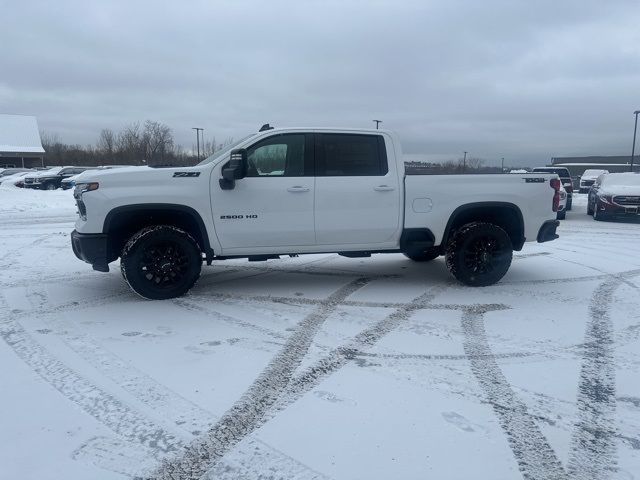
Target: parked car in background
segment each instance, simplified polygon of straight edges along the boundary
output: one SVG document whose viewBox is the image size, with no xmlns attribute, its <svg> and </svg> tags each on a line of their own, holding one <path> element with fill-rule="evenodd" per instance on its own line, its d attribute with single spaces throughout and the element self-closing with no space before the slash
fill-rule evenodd
<svg viewBox="0 0 640 480">
<path fill-rule="evenodd" d="M 580 179 L 579 189 L 579 193 L 587 193 L 596 180 L 600 175 L 609 173 L 608 170 L 600 169 L 587 169 L 583 174 Z"/>
<path fill-rule="evenodd" d="M 561 167 L 537 167 L 532 170 L 532 172 L 553 173 L 557 174 L 560 178 L 565 191 L 567 196 L 566 201 L 566 206 L 565 211 L 572 210 L 573 184 L 570 172 L 567 168 Z"/>
<path fill-rule="evenodd" d="M 56 167 L 30 175 L 25 178 L 25 188 L 48 190 L 54 190 L 60 187 L 63 179 L 79 174 L 92 167 L 86 167 L 71 166 L 67 167 Z"/>
<path fill-rule="evenodd" d="M 11 176 L 18 173 L 25 172 L 30 172 L 34 171 L 32 169 L 24 168 L 5 168 L 0 171 L 0 179 L 7 176 Z"/>
<path fill-rule="evenodd" d="M 593 215 L 594 219 L 599 221 L 609 219 L 627 217 L 634 217 L 639 218 L 640 210 L 640 174 L 628 172 L 630 173 L 618 173 L 604 174 L 600 176 L 595 180 L 590 192 L 588 200 L 587 213 Z"/>
<path fill-rule="evenodd" d="M 39 170 L 28 175 L 24 177 L 24 184 L 25 188 L 39 188 L 40 183 L 39 182 L 39 177 L 46 175 L 56 175 L 64 167 L 53 167 L 43 170 Z"/>
<path fill-rule="evenodd" d="M 32 172 L 30 171 L 26 171 L 24 172 L 20 172 L 5 176 L 0 177 L 0 185 L 6 186 L 11 185 L 16 186 L 22 188 L 24 184 L 24 177 Z"/>
</svg>

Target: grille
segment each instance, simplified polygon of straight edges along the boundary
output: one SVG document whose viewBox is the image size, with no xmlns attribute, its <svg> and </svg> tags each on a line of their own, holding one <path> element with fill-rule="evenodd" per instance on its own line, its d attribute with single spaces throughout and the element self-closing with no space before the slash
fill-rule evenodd
<svg viewBox="0 0 640 480">
<path fill-rule="evenodd" d="M 25 178 L 24 181 L 25 184 L 30 184 L 34 182 L 34 179 L 32 178 Z"/>
<path fill-rule="evenodd" d="M 640 206 L 640 196 L 614 196 L 613 198 L 613 202 L 619 205 L 632 206 Z"/>
<path fill-rule="evenodd" d="M 596 181 L 594 180 L 581 180 L 581 184 L 585 186 L 591 186 Z"/>
</svg>

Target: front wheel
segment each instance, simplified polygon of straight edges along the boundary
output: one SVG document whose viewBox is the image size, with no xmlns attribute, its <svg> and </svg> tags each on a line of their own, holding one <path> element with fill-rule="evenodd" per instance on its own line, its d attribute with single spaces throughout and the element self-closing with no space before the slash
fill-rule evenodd
<svg viewBox="0 0 640 480">
<path fill-rule="evenodd" d="M 606 216 L 604 212 L 600 209 L 600 203 L 597 199 L 595 205 L 593 212 L 593 216 L 594 220 L 598 221 L 602 221 L 606 220 Z"/>
<path fill-rule="evenodd" d="M 133 291 L 145 298 L 156 300 L 175 298 L 181 296 L 190 290 L 200 276 L 202 261 L 202 255 L 197 243 L 186 231 L 170 226 L 151 226 L 141 230 L 129 240 L 122 251 L 121 260 L 121 270 L 125 279 Z"/>
<path fill-rule="evenodd" d="M 45 189 L 50 191 L 52 190 L 56 190 L 57 188 L 55 184 L 51 183 L 50 183 L 45 186 Z"/>
<path fill-rule="evenodd" d="M 447 246 L 445 257 L 448 269 L 457 280 L 469 286 L 488 286 L 496 283 L 505 275 L 509 268 L 512 260 L 513 247 L 509 235 L 500 227 L 493 224 L 481 222 L 474 222 L 465 225 L 456 231 Z"/>
</svg>

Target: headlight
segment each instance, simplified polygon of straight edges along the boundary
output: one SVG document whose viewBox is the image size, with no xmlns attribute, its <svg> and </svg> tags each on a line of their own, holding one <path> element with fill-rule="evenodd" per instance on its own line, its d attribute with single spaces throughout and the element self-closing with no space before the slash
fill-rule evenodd
<svg viewBox="0 0 640 480">
<path fill-rule="evenodd" d="M 74 196 L 77 200 L 78 199 L 82 196 L 83 193 L 96 190 L 99 188 L 99 183 L 95 182 L 91 182 L 93 183 L 78 183 L 75 185 L 74 192 Z"/>
<path fill-rule="evenodd" d="M 86 221 L 87 215 L 86 207 L 83 201 L 82 196 L 85 192 L 96 190 L 99 188 L 99 183 L 95 182 L 90 183 L 84 183 L 76 184 L 74 190 L 74 196 L 78 209 L 78 214 L 80 215 L 81 219 Z"/>
</svg>

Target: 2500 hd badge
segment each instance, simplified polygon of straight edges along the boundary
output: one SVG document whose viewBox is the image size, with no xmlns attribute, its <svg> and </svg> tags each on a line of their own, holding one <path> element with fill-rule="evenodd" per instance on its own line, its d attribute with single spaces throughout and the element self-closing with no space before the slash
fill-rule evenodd
<svg viewBox="0 0 640 480">
<path fill-rule="evenodd" d="M 259 215 L 254 214 L 250 214 L 248 215 L 222 215 L 221 214 L 220 219 L 257 219 Z"/>
</svg>

